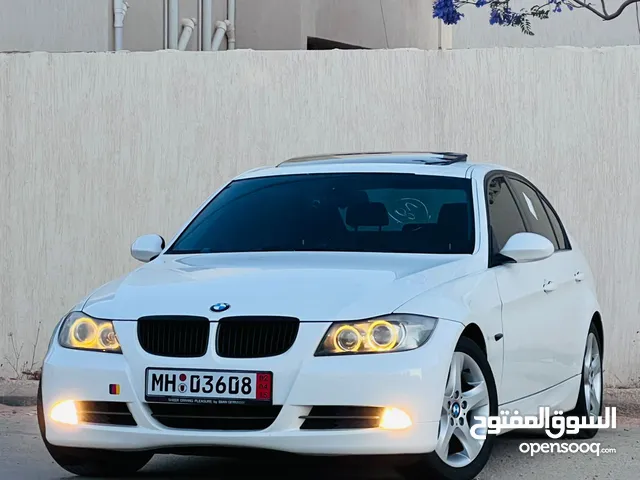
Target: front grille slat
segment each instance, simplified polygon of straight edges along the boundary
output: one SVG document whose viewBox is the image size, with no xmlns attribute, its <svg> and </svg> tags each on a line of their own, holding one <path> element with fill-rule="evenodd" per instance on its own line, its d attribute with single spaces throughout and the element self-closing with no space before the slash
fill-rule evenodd
<svg viewBox="0 0 640 480">
<path fill-rule="evenodd" d="M 271 405 L 265 406 L 243 405 L 204 405 L 182 404 L 158 404 L 150 403 L 148 406 L 154 419 L 166 427 L 178 429 L 203 430 L 250 431 L 264 430 L 273 424 L 283 406 Z"/>
<path fill-rule="evenodd" d="M 278 331 L 272 333 L 272 335 L 270 335 L 269 350 L 272 351 L 277 350 L 277 348 L 274 348 L 274 345 L 276 337 L 278 334 L 280 329 L 278 329 Z M 286 325 L 283 327 L 286 328 Z M 277 347 L 277 343 L 275 346 Z"/>
<path fill-rule="evenodd" d="M 250 351 L 252 344 L 251 340 L 250 339 L 250 332 L 255 329 L 248 328 L 244 328 L 243 331 L 243 336 L 244 340 L 243 345 L 243 351 Z"/>
<path fill-rule="evenodd" d="M 251 345 L 255 345 L 256 343 L 256 338 L 257 330 L 255 329 L 251 329 L 251 338 L 250 343 Z"/>
<path fill-rule="evenodd" d="M 216 348 L 218 356 L 226 358 L 260 358 L 277 356 L 285 353 L 293 346 L 299 330 L 299 319 L 287 317 L 266 317 L 226 317 L 219 321 L 216 338 Z"/>
<path fill-rule="evenodd" d="M 141 347 L 148 353 L 156 356 L 190 358 L 201 357 L 207 353 L 210 328 L 209 320 L 204 317 L 172 316 L 151 316 L 138 318 L 138 337 Z"/>
<path fill-rule="evenodd" d="M 259 346 L 259 349 L 262 343 L 262 330 L 258 329 L 256 330 L 255 331 L 257 336 L 257 340 L 255 344 Z"/>
<path fill-rule="evenodd" d="M 166 344 L 167 340 L 166 335 L 164 331 L 164 323 L 160 323 L 157 327 L 157 332 L 156 334 L 158 338 L 159 351 L 164 352 L 168 350 Z"/>
</svg>

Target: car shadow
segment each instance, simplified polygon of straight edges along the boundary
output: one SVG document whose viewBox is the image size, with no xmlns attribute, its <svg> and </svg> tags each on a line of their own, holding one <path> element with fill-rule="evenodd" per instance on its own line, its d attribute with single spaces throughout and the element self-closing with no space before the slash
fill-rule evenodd
<svg viewBox="0 0 640 480">
<path fill-rule="evenodd" d="M 276 458 L 237 459 L 168 455 L 157 455 L 149 465 L 135 476 L 128 477 L 129 480 L 143 479 L 166 480 L 188 480 L 204 478 L 212 480 L 271 480 L 298 479 L 311 480 L 383 480 L 403 480 L 402 476 L 390 465 L 365 459 L 343 459 L 316 457 L 295 457 L 283 459 Z M 496 451 L 501 453 L 498 457 L 505 455 L 509 458 L 514 454 L 522 455 L 518 450 L 518 445 L 525 441 L 549 441 L 544 431 L 524 430 L 517 430 L 504 434 L 496 439 Z M 84 478 L 73 476 L 64 476 L 59 480 L 71 480 Z M 489 463 L 500 461 L 493 457 Z"/>
<path fill-rule="evenodd" d="M 206 478 L 212 480 L 253 480 L 258 479 L 265 480 L 286 479 L 325 480 L 329 478 L 333 480 L 402 480 L 401 476 L 390 466 L 371 465 L 365 462 L 353 462 L 330 459 L 311 459 L 279 461 L 261 461 L 163 455 L 157 457 L 144 469 L 135 476 L 130 476 L 127 480 L 147 479 L 162 480 L 181 480 Z M 75 476 L 66 476 L 59 480 L 74 480 L 84 478 Z"/>
</svg>

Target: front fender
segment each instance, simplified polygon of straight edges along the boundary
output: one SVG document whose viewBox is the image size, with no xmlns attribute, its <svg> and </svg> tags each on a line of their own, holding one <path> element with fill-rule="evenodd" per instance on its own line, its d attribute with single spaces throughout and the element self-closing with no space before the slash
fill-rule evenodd
<svg viewBox="0 0 640 480">
<path fill-rule="evenodd" d="M 502 305 L 498 290 L 494 271 L 490 269 L 479 273 L 466 276 L 440 285 L 414 298 L 400 307 L 395 313 L 402 313 L 431 316 L 452 321 L 459 322 L 462 326 L 461 335 L 465 327 L 475 325 L 480 329 L 486 348 L 487 357 L 499 392 L 502 379 L 504 346 L 502 338 L 503 331 L 502 318 Z"/>
</svg>

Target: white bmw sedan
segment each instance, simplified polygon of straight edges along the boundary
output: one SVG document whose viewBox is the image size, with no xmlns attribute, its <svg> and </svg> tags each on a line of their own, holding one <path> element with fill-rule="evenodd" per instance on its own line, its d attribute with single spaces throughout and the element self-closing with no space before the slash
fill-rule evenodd
<svg viewBox="0 0 640 480">
<path fill-rule="evenodd" d="M 127 476 L 140 469 L 157 453 L 205 453 L 218 456 L 253 451 L 274 451 L 317 456 L 372 456 L 390 458 L 402 465 L 407 478 L 472 479 L 489 460 L 495 435 L 473 435 L 473 426 L 504 409 L 536 416 L 540 406 L 584 417 L 601 416 L 603 387 L 603 325 L 589 265 L 548 199 L 527 178 L 507 168 L 467 162 L 467 155 L 448 153 L 379 153 L 300 158 L 241 174 L 209 198 L 169 243 L 156 234 L 139 237 L 130 253 L 145 264 L 124 277 L 102 286 L 70 309 L 55 328 L 44 363 L 39 393 L 38 414 L 41 435 L 52 458 L 70 473 L 92 476 Z M 576 435 L 590 439 L 598 429 L 582 429 Z"/>
</svg>

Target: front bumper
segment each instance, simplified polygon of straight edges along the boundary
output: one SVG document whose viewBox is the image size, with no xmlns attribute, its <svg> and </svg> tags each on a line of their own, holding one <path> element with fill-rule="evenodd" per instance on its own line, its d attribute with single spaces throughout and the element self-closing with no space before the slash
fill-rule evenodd
<svg viewBox="0 0 640 480">
<path fill-rule="evenodd" d="M 328 323 L 302 324 L 295 344 L 288 352 L 277 357 L 256 359 L 231 359 L 216 357 L 212 343 L 205 357 L 194 359 L 163 358 L 149 355 L 138 346 L 135 322 L 114 322 L 123 347 L 124 355 L 76 351 L 60 347 L 55 341 L 46 358 L 43 369 L 42 396 L 47 442 L 57 446 L 107 449 L 127 451 L 212 447 L 256 448 L 311 455 L 381 455 L 427 453 L 435 449 L 444 388 L 451 356 L 463 327 L 460 323 L 441 320 L 425 347 L 409 352 L 341 357 L 312 357 L 318 343 L 329 327 Z M 145 399 L 145 371 L 146 367 L 266 371 L 274 372 L 273 404 L 284 406 L 275 420 L 267 429 L 256 431 L 186 430 L 166 427 L 155 420 Z M 414 425 L 404 430 L 393 431 L 378 429 L 300 430 L 304 418 L 313 406 L 363 406 L 400 408 L 411 416 Z M 48 415 L 54 405 L 65 400 L 85 401 L 126 402 L 138 426 L 109 426 L 90 424 L 71 426 L 55 423 Z M 120 386 L 118 395 L 110 394 L 109 387 L 112 383 Z"/>
</svg>

